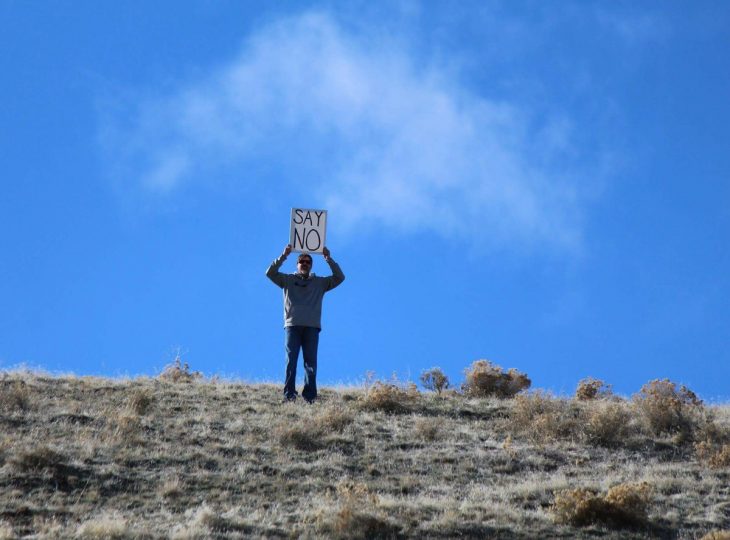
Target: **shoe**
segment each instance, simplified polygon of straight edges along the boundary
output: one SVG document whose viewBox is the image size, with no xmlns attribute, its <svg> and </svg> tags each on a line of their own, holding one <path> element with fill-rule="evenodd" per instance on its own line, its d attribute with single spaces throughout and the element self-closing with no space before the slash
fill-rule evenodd
<svg viewBox="0 0 730 540">
<path fill-rule="evenodd" d="M 296 396 L 285 396 L 283 399 L 282 403 L 286 403 L 295 402 L 296 400 Z"/>
</svg>

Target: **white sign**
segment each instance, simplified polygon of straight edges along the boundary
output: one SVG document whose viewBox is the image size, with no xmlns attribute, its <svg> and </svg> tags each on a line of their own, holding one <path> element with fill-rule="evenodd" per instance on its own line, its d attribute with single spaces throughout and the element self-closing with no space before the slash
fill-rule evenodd
<svg viewBox="0 0 730 540">
<path fill-rule="evenodd" d="M 310 209 L 292 208 L 291 213 L 290 242 L 293 252 L 322 253 L 325 243 L 327 212 L 326 210 L 316 210 Z"/>
</svg>

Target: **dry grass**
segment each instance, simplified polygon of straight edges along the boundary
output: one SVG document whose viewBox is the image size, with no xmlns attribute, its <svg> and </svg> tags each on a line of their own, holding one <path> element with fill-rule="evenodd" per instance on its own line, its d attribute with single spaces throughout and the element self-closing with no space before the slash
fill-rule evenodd
<svg viewBox="0 0 730 540">
<path fill-rule="evenodd" d="M 180 377 L 121 380 L 12 373 L 2 375 L 4 408 L 0 412 L 0 538 L 429 538 L 532 538 L 561 537 L 644 538 L 694 538 L 728 529 L 730 514 L 726 445 L 730 444 L 730 407 L 692 404 L 683 421 L 691 437 L 676 437 L 677 431 L 656 431 L 633 400 L 559 398 L 540 391 L 505 399 L 453 392 L 421 393 L 405 384 L 375 383 L 364 388 L 320 389 L 321 402 L 281 404 L 279 387 Z"/>
<path fill-rule="evenodd" d="M 700 540 L 730 540 L 730 530 L 715 530 L 709 532 L 703 536 Z"/>
</svg>

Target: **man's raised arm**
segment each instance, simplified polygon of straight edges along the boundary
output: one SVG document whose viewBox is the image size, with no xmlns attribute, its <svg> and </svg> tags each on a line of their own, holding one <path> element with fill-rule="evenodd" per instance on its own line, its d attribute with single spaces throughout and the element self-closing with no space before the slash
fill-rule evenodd
<svg viewBox="0 0 730 540">
<path fill-rule="evenodd" d="M 325 260 L 329 266 L 332 271 L 332 275 L 328 277 L 329 281 L 326 288 L 328 291 L 333 289 L 339 285 L 345 280 L 345 276 L 340 267 L 331 257 L 330 251 L 325 246 L 323 249 L 323 255 Z"/>
<path fill-rule="evenodd" d="M 273 261 L 266 271 L 266 276 L 279 287 L 284 287 L 286 278 L 286 274 L 282 273 L 278 271 L 281 266 L 291 252 L 292 248 L 291 245 L 287 245 L 280 256 Z"/>
</svg>

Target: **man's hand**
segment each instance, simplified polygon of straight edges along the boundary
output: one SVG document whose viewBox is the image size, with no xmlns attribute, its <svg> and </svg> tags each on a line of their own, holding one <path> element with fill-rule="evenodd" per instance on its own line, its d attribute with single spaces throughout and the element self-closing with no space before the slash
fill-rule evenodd
<svg viewBox="0 0 730 540">
<path fill-rule="evenodd" d="M 325 261 L 329 262 L 330 258 L 330 252 L 328 248 L 327 247 L 323 247 L 323 254 Z"/>
<path fill-rule="evenodd" d="M 284 249 L 282 255 L 282 256 L 286 258 L 290 254 L 292 250 L 292 247 L 289 243 Z"/>
</svg>

